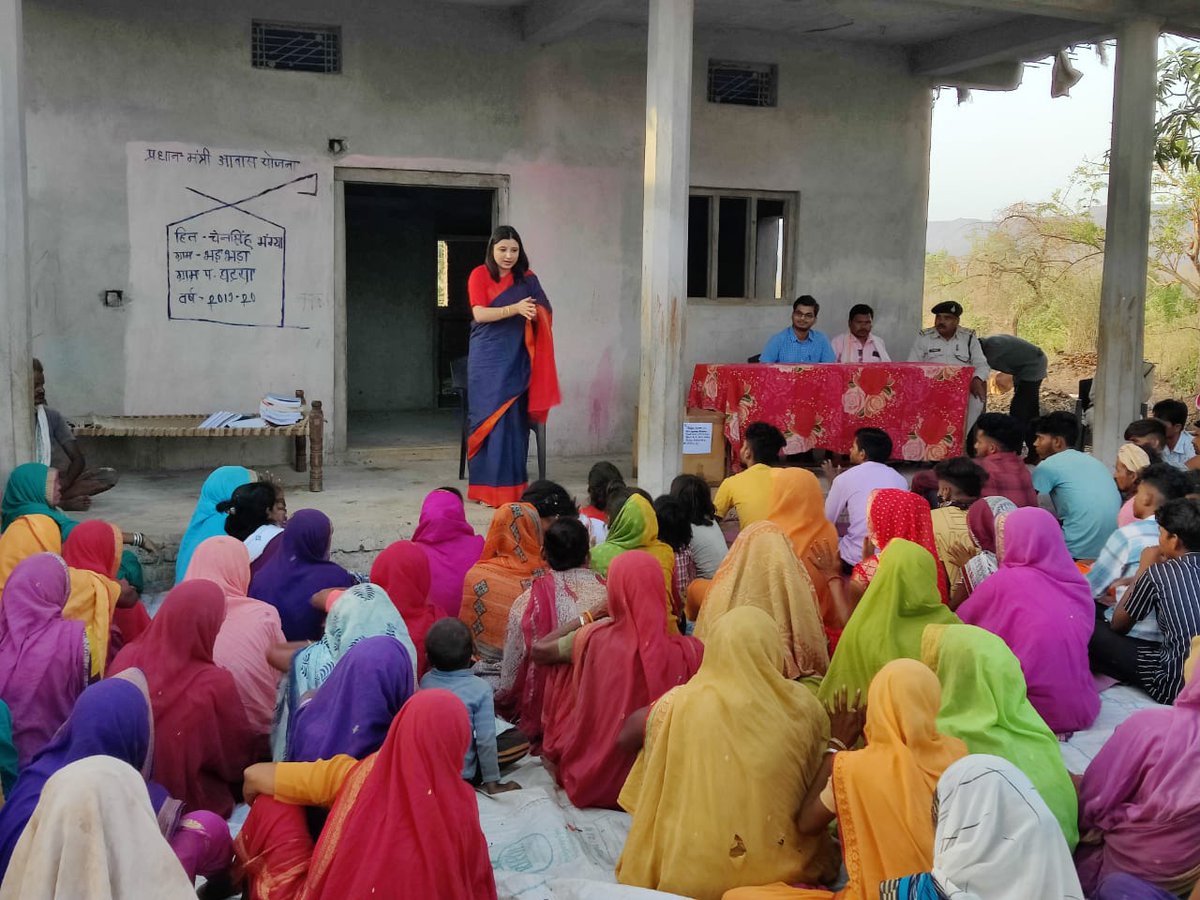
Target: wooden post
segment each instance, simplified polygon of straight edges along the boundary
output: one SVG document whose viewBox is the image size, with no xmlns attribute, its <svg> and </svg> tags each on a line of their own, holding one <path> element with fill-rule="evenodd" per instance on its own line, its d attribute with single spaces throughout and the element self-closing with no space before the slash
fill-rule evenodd
<svg viewBox="0 0 1200 900">
<path fill-rule="evenodd" d="M 309 421 L 310 462 L 309 469 L 309 486 L 311 492 L 323 492 L 323 459 L 324 437 L 324 417 L 321 400 L 313 400 Z"/>
<path fill-rule="evenodd" d="M 0 323 L 0 479 L 15 467 L 34 458 L 30 308 L 28 284 L 27 227 L 27 186 L 22 85 L 24 48 L 21 0 L 0 0 Z"/>
<path fill-rule="evenodd" d="M 687 307 L 687 238 L 690 162 L 691 102 L 694 0 L 651 0 L 649 14 L 644 191 L 639 394 L 637 428 L 639 485 L 656 494 L 666 490 L 682 465 L 682 433 L 685 379 L 683 364 Z"/>
<path fill-rule="evenodd" d="M 1107 464 L 1113 464 L 1126 426 L 1138 417 L 1143 389 L 1144 314 L 1151 204 L 1151 183 L 1154 143 L 1153 129 L 1157 80 L 1157 47 L 1161 25 L 1155 20 L 1139 19 L 1120 24 L 1118 31 L 1104 263 L 1099 318 L 1098 366 L 1094 386 L 1093 454 Z"/>
<path fill-rule="evenodd" d="M 294 437 L 294 470 L 298 472 L 304 472 L 307 468 L 307 439 L 302 435 Z M 295 392 L 296 397 L 300 400 L 302 405 L 305 403 L 305 395 L 303 390 L 297 389 Z"/>
</svg>

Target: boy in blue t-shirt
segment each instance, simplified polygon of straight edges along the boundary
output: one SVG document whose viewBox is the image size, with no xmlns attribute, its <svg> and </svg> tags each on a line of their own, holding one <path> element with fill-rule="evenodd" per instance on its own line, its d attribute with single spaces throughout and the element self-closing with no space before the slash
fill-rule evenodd
<svg viewBox="0 0 1200 900">
<path fill-rule="evenodd" d="M 469 627 L 459 620 L 447 618 L 438 621 L 427 632 L 425 640 L 426 655 L 430 668 L 420 681 L 420 689 L 440 688 L 452 692 L 462 700 L 470 716 L 474 738 L 464 757 L 463 779 L 475 782 L 477 775 L 484 793 L 492 794 L 521 789 L 516 782 L 500 783 L 493 695 L 492 686 L 472 672 L 474 642 Z"/>
<path fill-rule="evenodd" d="M 1108 538 L 1117 527 L 1117 517 L 1122 501 L 1110 471 L 1103 463 L 1091 456 L 1074 449 L 1078 433 L 1078 422 L 1073 414 L 1061 411 L 1037 418 L 1032 425 L 1036 434 L 1034 447 L 1041 460 L 1032 474 L 1033 485 L 1039 494 L 1048 496 L 1062 525 L 1067 547 L 1076 560 L 1094 560 L 1099 556 Z"/>
</svg>

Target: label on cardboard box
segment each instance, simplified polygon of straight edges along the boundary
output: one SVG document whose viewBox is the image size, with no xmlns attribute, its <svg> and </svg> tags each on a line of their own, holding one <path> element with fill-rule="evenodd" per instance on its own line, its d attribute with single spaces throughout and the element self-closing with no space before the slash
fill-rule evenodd
<svg viewBox="0 0 1200 900">
<path fill-rule="evenodd" d="M 712 423 L 701 423 L 685 422 L 683 426 L 682 451 L 684 455 L 707 454 L 712 452 L 713 428 Z"/>
</svg>

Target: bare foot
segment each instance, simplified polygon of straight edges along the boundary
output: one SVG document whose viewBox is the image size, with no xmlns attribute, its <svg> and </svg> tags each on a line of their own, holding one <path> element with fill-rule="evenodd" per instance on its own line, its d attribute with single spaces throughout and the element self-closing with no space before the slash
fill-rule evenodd
<svg viewBox="0 0 1200 900">
<path fill-rule="evenodd" d="M 510 781 L 511 782 L 495 782 L 485 783 L 481 785 L 481 790 L 488 795 L 493 795 L 522 789 L 518 783 Z"/>
<path fill-rule="evenodd" d="M 65 499 L 60 503 L 60 508 L 66 511 L 86 511 L 90 509 L 92 502 L 91 497 L 85 495 Z"/>
</svg>

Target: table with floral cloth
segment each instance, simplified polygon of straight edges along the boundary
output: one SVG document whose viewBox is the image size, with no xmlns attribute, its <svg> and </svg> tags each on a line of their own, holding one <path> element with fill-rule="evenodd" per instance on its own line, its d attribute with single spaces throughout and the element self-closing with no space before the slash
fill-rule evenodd
<svg viewBox="0 0 1200 900">
<path fill-rule="evenodd" d="M 858 428 L 877 427 L 887 432 L 894 442 L 893 458 L 906 461 L 936 461 L 963 454 L 963 432 L 973 368 L 920 363 L 874 363 L 870 364 L 704 364 L 696 365 L 688 397 L 688 406 L 726 414 L 725 432 L 736 467 L 745 426 L 759 420 L 778 426 L 786 438 L 785 454 L 795 454 L 818 448 L 847 454 Z"/>
</svg>

